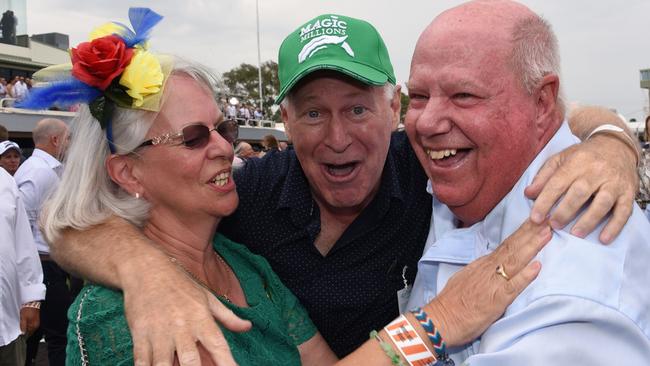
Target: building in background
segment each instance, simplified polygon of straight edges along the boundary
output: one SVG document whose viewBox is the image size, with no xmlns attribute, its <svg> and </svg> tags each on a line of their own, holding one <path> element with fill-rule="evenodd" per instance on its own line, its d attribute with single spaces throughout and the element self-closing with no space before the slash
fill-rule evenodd
<svg viewBox="0 0 650 366">
<path fill-rule="evenodd" d="M 65 34 L 53 32 L 54 33 L 37 34 L 31 36 L 31 40 L 40 42 L 40 43 L 55 47 L 59 49 L 63 50 L 67 52 L 69 48 L 69 36 Z"/>
<path fill-rule="evenodd" d="M 0 77 L 5 78 L 8 82 L 15 76 L 31 77 L 34 72 L 49 65 L 68 62 L 70 57 L 67 50 L 69 42 L 67 34 L 52 33 L 29 36 L 27 34 L 26 0 L 0 0 Z"/>
<path fill-rule="evenodd" d="M 644 69 L 640 70 L 640 87 L 648 90 L 648 106 L 644 107 L 646 114 L 646 115 L 650 115 L 650 68 L 646 69 Z"/>
</svg>

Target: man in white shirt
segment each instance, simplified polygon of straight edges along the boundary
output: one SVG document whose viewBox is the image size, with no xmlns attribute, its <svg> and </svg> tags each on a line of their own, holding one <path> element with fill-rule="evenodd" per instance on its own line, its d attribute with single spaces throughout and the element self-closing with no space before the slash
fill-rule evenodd
<svg viewBox="0 0 650 366">
<path fill-rule="evenodd" d="M 32 132 L 35 148 L 32 156 L 20 166 L 14 177 L 18 186 L 21 198 L 24 202 L 32 232 L 39 254 L 43 268 L 44 280 L 48 290 L 41 309 L 41 328 L 28 341 L 28 361 L 35 357 L 40 338 L 43 334 L 48 345 L 48 359 L 51 366 L 64 365 L 65 361 L 66 334 L 67 328 L 67 310 L 72 300 L 67 283 L 68 276 L 49 256 L 49 246 L 42 236 L 38 223 L 42 207 L 51 192 L 58 186 L 62 169 L 61 161 L 67 147 L 69 136 L 67 125 L 62 120 L 48 118 L 39 121 Z"/>
<path fill-rule="evenodd" d="M 18 77 L 17 81 L 14 85 L 14 97 L 19 101 L 23 100 L 27 95 L 28 93 L 28 88 L 24 80 L 24 77 Z"/>
<path fill-rule="evenodd" d="M 45 288 L 42 271 L 38 256 L 24 206 L 13 178 L 4 170 L 0 168 L 0 278 L 4 279 L 0 283 L 0 366 L 9 365 L 23 365 L 25 361 L 25 336 L 32 333 L 39 327 L 39 312 L 40 302 L 45 296 Z"/>
<path fill-rule="evenodd" d="M 418 158 L 429 178 L 429 192 L 433 194 L 432 223 L 408 307 L 421 306 L 441 292 L 455 272 L 493 250 L 529 217 L 534 202 L 526 198 L 524 192 L 547 157 L 578 142 L 564 120 L 565 108 L 561 98 L 557 41 L 548 23 L 524 6 L 510 1 L 472 1 L 438 15 L 421 36 L 414 52 L 408 86 L 411 102 L 405 121 L 406 130 Z M 539 276 L 477 340 L 449 350 L 455 362 L 474 366 L 555 365 L 647 365 L 650 358 L 650 271 L 646 268 L 650 255 L 650 225 L 635 204 L 632 215 L 618 237 L 608 246 L 596 245 L 597 235 L 562 228 L 556 221 L 550 223 L 554 230 L 550 241 L 537 257 L 542 267 Z M 494 263 L 493 281 L 510 281 L 509 263 Z M 596 130 L 617 134 L 624 130 L 612 125 L 604 125 Z M 638 154 L 632 141 L 627 148 L 621 149 L 620 155 Z M 603 137 L 592 132 L 594 141 Z M 599 206 L 598 198 L 589 207 Z"/>
<path fill-rule="evenodd" d="M 230 104 L 228 104 L 226 108 L 226 118 L 229 119 L 236 119 L 237 115 L 237 109 L 234 105 Z"/>
</svg>

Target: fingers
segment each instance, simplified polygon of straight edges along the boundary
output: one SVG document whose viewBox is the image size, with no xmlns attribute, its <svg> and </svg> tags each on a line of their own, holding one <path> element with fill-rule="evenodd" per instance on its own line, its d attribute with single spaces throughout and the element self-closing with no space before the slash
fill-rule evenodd
<svg viewBox="0 0 650 366">
<path fill-rule="evenodd" d="M 631 214 L 633 209 L 633 201 L 625 198 L 618 199 L 618 201 L 608 222 L 602 231 L 599 238 L 602 243 L 607 244 L 611 243 L 614 238 L 620 233 Z"/>
<path fill-rule="evenodd" d="M 545 223 L 538 225 L 526 220 L 522 226 L 504 241 L 490 256 L 492 260 L 492 264 L 502 264 L 511 277 L 521 271 L 537 254 L 551 238 L 551 228 Z"/>
<path fill-rule="evenodd" d="M 592 195 L 598 188 L 590 186 L 588 182 L 584 180 L 575 180 L 568 189 L 565 195 L 554 210 L 550 218 L 550 224 L 555 229 L 562 229 L 577 216 L 584 205 L 588 202 Z M 598 215 L 599 211 L 603 213 L 597 218 L 599 220 L 606 215 L 610 208 L 613 206 L 614 200 L 606 191 L 600 197 L 598 201 L 593 201 L 590 205 L 591 215 Z M 603 208 L 606 211 L 602 212 Z M 593 216 L 588 217 L 593 219 Z"/>
<path fill-rule="evenodd" d="M 157 366 L 171 366 L 174 361 L 174 345 L 172 341 L 165 335 L 161 335 L 154 338 L 151 349 L 153 354 L 152 365 Z"/>
<path fill-rule="evenodd" d="M 179 362 L 181 366 L 196 366 L 201 364 L 199 352 L 194 337 L 190 334 L 183 333 L 175 334 L 174 340 L 176 352 Z"/>
<path fill-rule="evenodd" d="M 214 363 L 219 366 L 236 366 L 236 363 L 233 358 L 228 345 L 220 329 L 215 326 L 215 330 L 204 331 L 199 334 L 198 340 L 202 346 L 206 349 Z"/>
<path fill-rule="evenodd" d="M 134 362 L 134 366 L 147 366 L 152 365 L 152 350 L 151 345 L 147 339 L 143 337 L 137 337 L 133 333 L 133 342 Z"/>
<path fill-rule="evenodd" d="M 499 297 L 504 303 L 509 304 L 537 277 L 541 269 L 541 263 L 538 261 L 534 261 L 508 280 L 501 278 L 500 280 L 504 281 L 502 288 L 502 292 L 505 296 Z"/>
<path fill-rule="evenodd" d="M 571 234 L 583 238 L 588 234 L 592 232 L 603 219 L 612 209 L 616 202 L 615 198 L 609 191 L 603 190 L 598 192 L 594 198 L 576 223 L 571 229 Z M 568 223 L 574 215 L 555 211 L 551 218 L 551 224 L 552 226 L 555 219 L 556 213 L 561 217 L 562 223 L 562 227 Z"/>
<path fill-rule="evenodd" d="M 536 198 L 531 213 L 530 217 L 533 222 L 539 224 L 547 217 L 551 209 L 569 187 L 574 179 L 566 170 L 558 168 L 556 160 L 552 157 L 544 166 L 535 178 L 532 184 L 525 191 L 526 195 L 530 198 L 532 193 L 536 193 Z"/>
<path fill-rule="evenodd" d="M 252 325 L 250 321 L 242 319 L 238 317 L 229 309 L 225 306 L 213 296 L 208 293 L 208 306 L 210 311 L 216 320 L 226 328 L 232 331 L 237 332 L 241 332 L 248 331 Z"/>
<path fill-rule="evenodd" d="M 547 160 L 542 167 L 538 172 L 534 178 L 532 183 L 525 189 L 525 194 L 528 198 L 533 199 L 537 198 L 541 192 L 543 188 L 555 173 L 560 165 L 560 158 L 556 155 Z"/>
</svg>

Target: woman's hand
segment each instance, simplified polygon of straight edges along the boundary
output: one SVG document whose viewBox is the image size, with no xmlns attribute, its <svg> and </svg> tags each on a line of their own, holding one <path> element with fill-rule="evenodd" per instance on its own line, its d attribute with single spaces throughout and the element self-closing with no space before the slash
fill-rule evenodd
<svg viewBox="0 0 650 366">
<path fill-rule="evenodd" d="M 492 323 L 498 319 L 512 302 L 536 277 L 542 267 L 538 261 L 529 263 L 551 238 L 551 229 L 547 223 L 537 224 L 527 221 L 522 226 L 502 243 L 495 251 L 472 262 L 460 271 L 453 275 L 439 295 L 424 308 L 442 334 L 447 346 L 458 346 L 466 344 L 481 335 Z M 504 267 L 509 279 L 497 273 L 497 268 L 500 264 Z"/>
</svg>

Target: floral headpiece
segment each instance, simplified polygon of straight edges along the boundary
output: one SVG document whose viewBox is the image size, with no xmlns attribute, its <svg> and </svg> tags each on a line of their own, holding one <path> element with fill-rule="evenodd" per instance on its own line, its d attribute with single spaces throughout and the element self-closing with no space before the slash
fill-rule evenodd
<svg viewBox="0 0 650 366">
<path fill-rule="evenodd" d="M 150 31 L 163 17 L 148 8 L 129 8 L 129 19 L 133 30 L 120 23 L 113 22 L 104 24 L 91 32 L 90 41 L 82 43 L 70 50 L 72 64 L 50 66 L 34 74 L 35 80 L 48 82 L 46 86 L 34 88 L 26 100 L 16 105 L 21 108 L 36 109 L 46 109 L 53 106 L 64 107 L 80 103 L 88 104 L 91 112 L 105 130 L 111 152 L 116 153 L 113 143 L 111 122 L 114 106 L 155 111 L 159 110 L 162 89 L 172 67 L 169 59 L 151 54 L 147 49 L 147 43 Z"/>
</svg>

